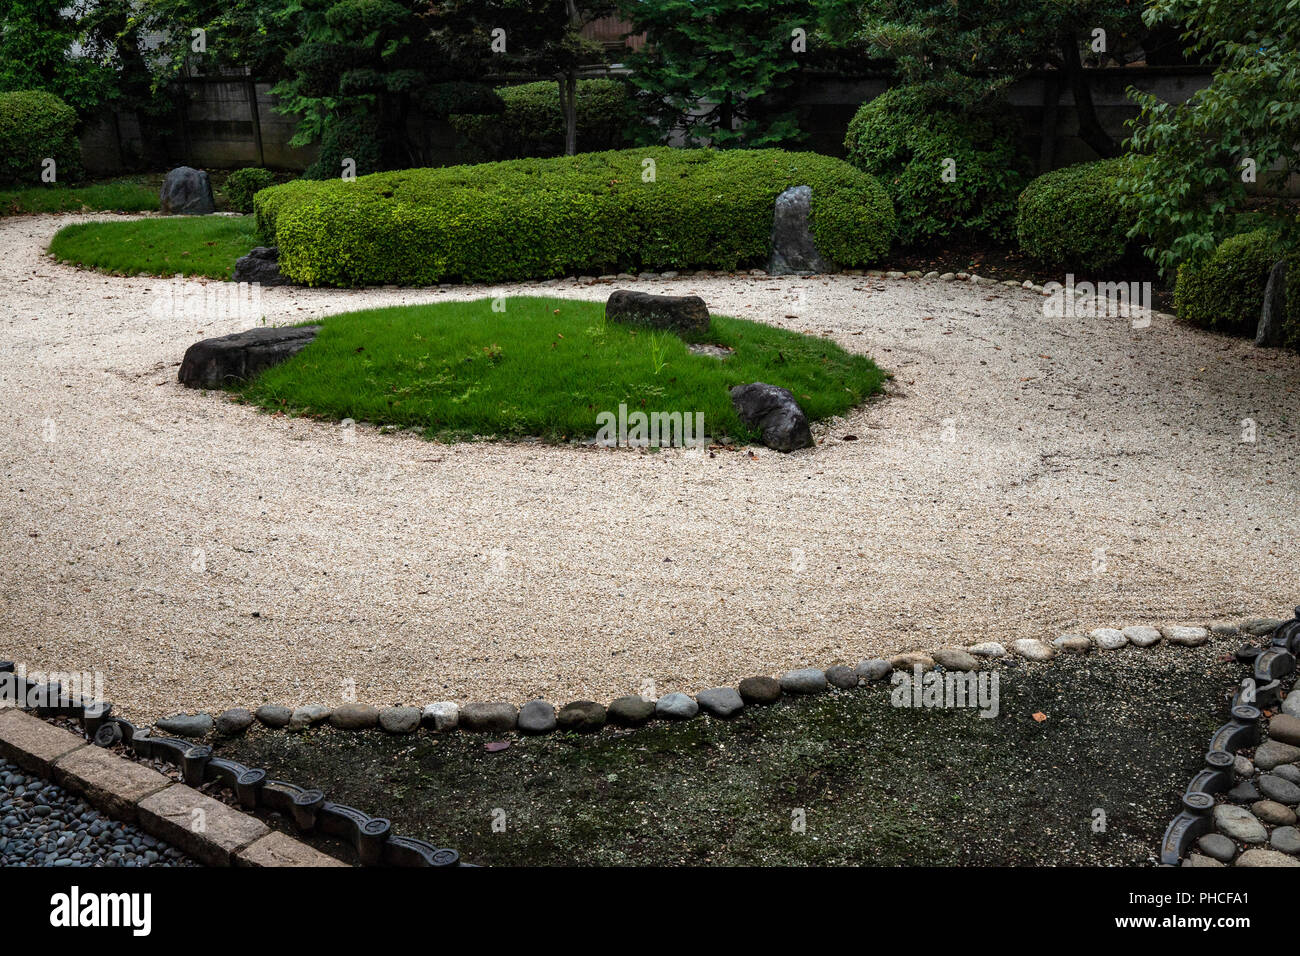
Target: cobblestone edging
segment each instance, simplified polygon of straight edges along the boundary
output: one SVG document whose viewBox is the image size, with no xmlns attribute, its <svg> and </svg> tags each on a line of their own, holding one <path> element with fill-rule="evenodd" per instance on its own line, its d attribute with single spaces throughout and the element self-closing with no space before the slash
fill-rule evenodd
<svg viewBox="0 0 1300 956">
<path fill-rule="evenodd" d="M 1161 865 L 1204 866 L 1300 866 L 1300 830 L 1296 828 L 1300 791 L 1300 688 L 1283 695 L 1283 681 L 1294 682 L 1296 655 L 1300 653 L 1300 606 L 1293 620 L 1279 623 L 1264 648 L 1250 643 L 1237 650 L 1237 659 L 1251 666 L 1251 673 L 1231 695 L 1230 720 L 1218 728 L 1211 738 L 1203 769 L 1194 776 L 1181 798 L 1183 809 L 1166 828 L 1160 851 Z"/>
<path fill-rule="evenodd" d="M 420 866 L 459 866 L 459 853 L 421 840 L 392 835 L 390 821 L 326 799 L 321 791 L 270 778 L 266 771 L 214 756 L 211 747 L 190 741 L 157 736 L 111 713 L 112 703 L 65 698 L 56 684 L 39 685 L 13 673 L 13 663 L 0 661 L 0 754 L 28 771 L 50 779 L 118 817 L 172 843 L 208 865 L 336 866 L 345 864 L 267 826 L 263 822 L 194 789 L 209 782 L 233 793 L 240 808 L 275 811 L 290 821 L 300 833 L 318 832 L 350 841 L 363 865 Z M 138 757 L 165 761 L 179 768 L 183 784 L 106 749 L 120 744 Z M 40 719 L 47 717 L 71 718 L 82 725 L 84 737 Z M 14 707 L 15 700 L 35 706 Z"/>
<path fill-rule="evenodd" d="M 494 734 L 517 733 L 535 735 L 558 731 L 595 732 L 608 724 L 633 728 L 655 719 L 671 721 L 689 719 L 705 714 L 722 719 L 733 717 L 746 707 L 772 704 L 783 696 L 796 697 L 824 692 L 832 688 L 849 689 L 886 680 L 896 670 L 943 668 L 948 671 L 973 671 L 1002 657 L 1027 662 L 1047 662 L 1058 654 L 1110 653 L 1128 647 L 1147 648 L 1162 642 L 1177 646 L 1199 646 L 1209 641 L 1212 633 L 1221 637 L 1244 633 L 1262 636 L 1282 623 L 1277 619 L 1253 618 L 1234 625 L 1098 628 L 1087 634 L 1066 633 L 1048 643 L 1030 638 L 1011 642 L 1009 649 L 996 642 L 905 653 L 862 661 L 855 667 L 839 664 L 823 670 L 811 667 L 789 670 L 778 678 L 760 674 L 741 680 L 736 687 L 709 688 L 693 696 L 677 691 L 652 699 L 630 694 L 605 704 L 585 699 L 558 706 L 539 698 L 520 705 L 505 701 L 460 703 L 443 701 L 417 706 L 377 707 L 356 702 L 333 707 L 320 704 L 291 708 L 278 704 L 265 704 L 251 711 L 240 706 L 218 714 L 180 714 L 157 721 L 154 728 L 163 733 L 196 739 L 239 736 L 256 722 L 268 728 L 298 731 L 326 724 L 340 730 L 367 730 L 377 728 L 391 734 L 462 731 Z"/>
</svg>

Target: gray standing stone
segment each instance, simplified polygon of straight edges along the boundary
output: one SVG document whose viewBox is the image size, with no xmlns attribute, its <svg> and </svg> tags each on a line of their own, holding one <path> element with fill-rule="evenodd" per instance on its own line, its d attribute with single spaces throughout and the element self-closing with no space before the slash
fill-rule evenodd
<svg viewBox="0 0 1300 956">
<path fill-rule="evenodd" d="M 1263 771 L 1270 771 L 1281 764 L 1294 763 L 1300 760 L 1300 748 L 1274 740 L 1268 739 L 1257 747 L 1253 760 L 1257 768 Z"/>
<path fill-rule="evenodd" d="M 209 175 L 204 171 L 181 165 L 167 173 L 160 192 L 160 210 L 163 215 L 207 215 L 215 212 L 215 203 Z"/>
<path fill-rule="evenodd" d="M 237 333 L 201 340 L 189 346 L 183 358 L 177 380 L 186 387 L 211 389 L 250 379 L 262 371 L 286 361 L 313 341 L 319 331 L 319 325 L 296 327 L 260 327 Z"/>
<path fill-rule="evenodd" d="M 807 417 L 788 389 L 759 382 L 731 387 L 730 394 L 732 403 L 740 419 L 748 426 L 760 430 L 763 445 L 785 453 L 814 445 Z"/>
<path fill-rule="evenodd" d="M 1283 826 L 1273 831 L 1270 837 L 1270 845 L 1275 849 L 1285 853 L 1294 854 L 1300 853 L 1300 831 L 1293 826 Z"/>
<path fill-rule="evenodd" d="M 189 715 L 179 714 L 156 721 L 155 728 L 165 734 L 189 738 L 203 737 L 213 729 L 214 721 L 210 714 L 200 713 L 195 715 Z"/>
<path fill-rule="evenodd" d="M 278 247 L 266 247 L 260 246 L 254 248 L 247 254 L 236 260 L 232 274 L 232 281 L 237 283 L 242 282 L 253 283 L 269 287 L 289 284 L 290 280 L 280 272 L 278 261 Z"/>
<path fill-rule="evenodd" d="M 834 665 L 826 670 L 825 675 L 827 682 L 840 689 L 849 689 L 856 688 L 859 684 L 859 678 L 854 669 L 844 665 Z"/>
<path fill-rule="evenodd" d="M 1287 265 L 1285 260 L 1279 260 L 1271 268 L 1265 288 L 1262 307 L 1254 344 L 1259 347 L 1278 347 L 1285 343 L 1287 283 Z"/>
<path fill-rule="evenodd" d="M 892 672 L 892 667 L 889 661 L 882 658 L 861 661 L 855 668 L 856 675 L 867 681 L 878 681 L 883 679 Z"/>
<path fill-rule="evenodd" d="M 1209 856 L 1224 863 L 1228 863 L 1236 856 L 1237 850 L 1236 845 L 1229 839 L 1221 834 L 1215 833 L 1209 833 L 1200 837 L 1197 844 L 1199 849 Z"/>
<path fill-rule="evenodd" d="M 949 670 L 958 671 L 970 671 L 978 668 L 978 660 L 970 653 L 963 648 L 945 647 L 931 652 L 931 658 L 938 664 Z"/>
<path fill-rule="evenodd" d="M 590 732 L 598 730 L 606 724 L 606 710 L 603 705 L 589 700 L 581 700 L 568 703 L 561 708 L 557 716 L 558 726 L 562 729 L 581 732 Z"/>
<path fill-rule="evenodd" d="M 608 296 L 605 311 L 607 321 L 681 333 L 693 334 L 707 332 L 710 327 L 710 316 L 705 301 L 698 296 L 667 296 L 627 290 L 616 290 Z"/>
<path fill-rule="evenodd" d="M 1259 789 L 1268 797 L 1280 803 L 1294 806 L 1300 802 L 1300 786 L 1279 776 L 1266 773 L 1259 778 L 1258 783 Z"/>
<path fill-rule="evenodd" d="M 544 699 L 535 699 L 524 704 L 520 709 L 517 723 L 520 731 L 531 734 L 540 734 L 552 732 L 558 726 L 554 706 Z"/>
<path fill-rule="evenodd" d="M 255 712 L 255 718 L 265 726 L 278 729 L 287 726 L 293 713 L 289 708 L 282 705 L 275 705 L 267 704 L 259 707 Z"/>
<path fill-rule="evenodd" d="M 608 718 L 613 722 L 627 726 L 633 726 L 645 723 L 655 714 L 656 703 L 635 695 L 629 695 L 615 699 L 608 707 Z"/>
<path fill-rule="evenodd" d="M 381 729 L 390 734 L 406 734 L 413 733 L 420 725 L 422 713 L 420 708 L 404 706 L 383 707 L 378 713 L 378 722 Z"/>
<path fill-rule="evenodd" d="M 370 705 L 355 703 L 344 703 L 333 710 L 329 719 L 332 726 L 342 730 L 359 730 L 372 728 L 377 726 L 379 713 L 377 709 Z"/>
<path fill-rule="evenodd" d="M 767 270 L 771 275 L 811 274 L 831 271 L 831 267 L 817 250 L 810 228 L 810 208 L 812 189 L 807 184 L 788 188 L 775 199 L 771 251 Z"/>
<path fill-rule="evenodd" d="M 665 719 L 686 719 L 696 717 L 700 708 L 696 701 L 684 693 L 674 692 L 659 698 L 655 706 L 656 715 Z"/>
<path fill-rule="evenodd" d="M 245 708 L 231 708 L 221 713 L 215 720 L 215 728 L 218 734 L 225 736 L 235 736 L 243 733 L 254 723 L 254 715 Z"/>
<path fill-rule="evenodd" d="M 1218 829 L 1227 836 L 1244 843 L 1265 843 L 1269 834 L 1263 824 L 1246 809 L 1232 804 L 1218 804 L 1214 810 L 1214 822 Z"/>
<path fill-rule="evenodd" d="M 1154 627 L 1140 625 L 1123 628 L 1122 633 L 1133 646 L 1145 648 L 1159 643 L 1162 638 L 1160 631 Z"/>
<path fill-rule="evenodd" d="M 465 704 L 460 710 L 459 727 L 470 732 L 490 732 L 503 733 L 515 729 L 518 715 L 517 707 L 507 702 L 474 702 Z"/>
<path fill-rule="evenodd" d="M 816 668 L 803 668 L 785 672 L 780 679 L 780 685 L 783 692 L 791 694 L 812 694 L 824 691 L 827 687 L 827 681 L 824 673 Z"/>
<path fill-rule="evenodd" d="M 781 691 L 780 682 L 769 676 L 756 676 L 743 679 L 739 682 L 738 691 L 743 701 L 753 704 L 771 704 L 779 699 Z"/>
<path fill-rule="evenodd" d="M 455 702 L 444 701 L 427 704 L 424 708 L 422 714 L 422 724 L 436 731 L 443 732 L 456 729 L 459 722 L 459 707 Z"/>
<path fill-rule="evenodd" d="M 714 716 L 722 718 L 728 718 L 743 710 L 744 702 L 740 694 L 734 687 L 718 687 L 701 691 L 697 696 L 697 700 L 701 708 Z"/>
</svg>

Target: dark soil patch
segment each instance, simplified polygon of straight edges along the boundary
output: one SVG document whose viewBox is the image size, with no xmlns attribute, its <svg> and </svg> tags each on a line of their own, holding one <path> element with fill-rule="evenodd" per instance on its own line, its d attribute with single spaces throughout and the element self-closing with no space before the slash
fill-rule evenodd
<svg viewBox="0 0 1300 956">
<path fill-rule="evenodd" d="M 1004 663 L 1000 671 L 1001 715 L 987 720 L 972 710 L 893 708 L 886 685 L 750 709 L 731 722 L 703 718 L 676 725 L 657 724 L 640 730 L 514 739 L 505 751 L 486 753 L 487 738 L 462 734 L 400 738 L 319 730 L 302 735 L 263 731 L 219 747 L 220 755 L 269 770 L 272 776 L 324 789 L 330 799 L 390 818 L 397 833 L 457 848 L 469 862 L 500 865 L 626 864 L 1141 865 L 1153 863 L 1161 836 L 1225 709 L 1225 690 L 1241 675 L 1222 645 L 1196 649 L 1130 650 L 1029 666 Z M 793 832 L 792 821 L 802 809 L 806 832 Z M 1105 832 L 1095 830 L 1098 809 L 1105 814 Z"/>
</svg>

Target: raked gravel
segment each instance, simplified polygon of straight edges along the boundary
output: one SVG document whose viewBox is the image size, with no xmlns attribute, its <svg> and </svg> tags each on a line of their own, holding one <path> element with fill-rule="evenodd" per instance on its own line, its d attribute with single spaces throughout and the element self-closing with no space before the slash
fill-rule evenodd
<svg viewBox="0 0 1300 956">
<path fill-rule="evenodd" d="M 248 327 L 242 318 L 156 318 L 149 309 L 160 279 L 108 277 L 55 263 L 42 253 L 55 229 L 88 215 L 0 219 L 5 428 L 0 653 L 33 669 L 103 670 L 106 696 L 136 719 L 232 705 L 336 703 L 355 686 L 356 700 L 377 704 L 483 699 L 609 700 L 622 694 L 704 690 L 752 674 L 845 663 L 911 649 L 1033 638 L 1135 624 L 1198 623 L 1250 614 L 1288 615 L 1298 588 L 1297 425 L 1300 421 L 1300 356 L 1172 325 L 1164 316 L 1138 331 L 1125 319 L 1043 318 L 1040 295 L 1003 286 L 844 276 L 822 278 L 688 277 L 617 285 L 704 297 L 712 310 L 825 336 L 896 373 L 887 396 L 818 431 L 822 444 L 805 452 L 674 450 L 658 454 L 519 443 L 440 444 L 360 426 L 350 444 L 337 425 L 272 416 L 176 384 L 177 364 L 191 342 Z M 561 283 L 448 289 L 264 290 L 266 321 L 277 325 L 362 307 L 529 293 L 604 300 L 615 284 Z M 1255 422 L 1255 443 L 1242 442 L 1244 419 Z"/>
</svg>

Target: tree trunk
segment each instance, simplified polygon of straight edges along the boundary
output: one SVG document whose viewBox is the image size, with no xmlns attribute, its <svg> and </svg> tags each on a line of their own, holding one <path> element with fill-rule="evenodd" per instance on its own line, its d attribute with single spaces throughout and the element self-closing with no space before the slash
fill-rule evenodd
<svg viewBox="0 0 1300 956">
<path fill-rule="evenodd" d="M 1078 136 L 1104 159 L 1119 155 L 1119 146 L 1100 124 L 1095 110 L 1088 78 L 1081 62 L 1077 40 L 1071 32 L 1062 41 L 1060 47 L 1065 77 L 1074 99 L 1078 120 Z"/>
<path fill-rule="evenodd" d="M 560 96 L 560 103 L 565 124 L 565 156 L 575 155 L 577 151 L 577 120 L 576 115 L 577 77 L 576 68 L 572 68 L 559 76 Z"/>
</svg>

